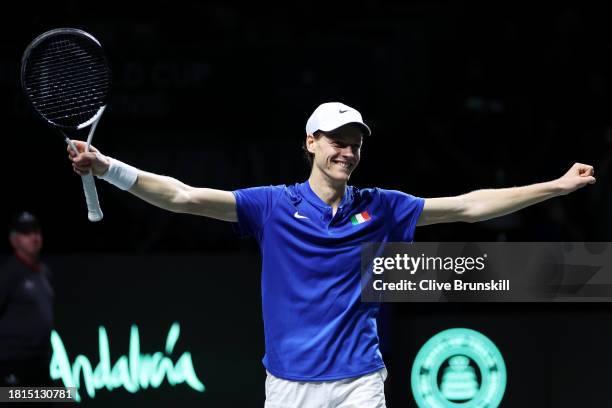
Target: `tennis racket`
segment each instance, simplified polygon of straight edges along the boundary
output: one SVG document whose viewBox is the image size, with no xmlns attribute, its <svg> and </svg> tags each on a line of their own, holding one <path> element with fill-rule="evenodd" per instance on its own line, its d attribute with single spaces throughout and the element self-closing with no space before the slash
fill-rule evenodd
<svg viewBox="0 0 612 408">
<path fill-rule="evenodd" d="M 110 86 L 110 69 L 100 43 L 91 35 L 81 30 L 70 28 L 61 28 L 48 31 L 35 38 L 23 54 L 21 66 L 21 81 L 22 89 L 34 112 L 50 126 L 58 131 L 73 151 L 78 153 L 76 146 L 72 142 L 66 133 L 79 131 L 89 126 L 86 148 L 89 149 L 96 127 L 105 109 Z M 99 221 L 103 216 L 99 203 L 93 174 L 81 176 L 88 210 L 88 220 Z"/>
</svg>

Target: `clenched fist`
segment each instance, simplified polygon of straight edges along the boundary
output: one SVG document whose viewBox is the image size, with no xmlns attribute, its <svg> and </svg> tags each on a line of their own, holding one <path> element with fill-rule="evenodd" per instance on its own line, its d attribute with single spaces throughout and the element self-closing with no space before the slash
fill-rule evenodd
<svg viewBox="0 0 612 408">
<path fill-rule="evenodd" d="M 555 182 L 560 189 L 562 195 L 568 194 L 588 184 L 593 184 L 597 181 L 594 176 L 594 167 L 589 165 L 580 163 L 575 163 L 568 171 L 567 173 L 555 181 Z"/>
</svg>

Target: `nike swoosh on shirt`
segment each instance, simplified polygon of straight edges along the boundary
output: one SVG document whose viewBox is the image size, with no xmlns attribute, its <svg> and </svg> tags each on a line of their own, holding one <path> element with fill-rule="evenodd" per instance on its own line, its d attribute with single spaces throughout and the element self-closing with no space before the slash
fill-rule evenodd
<svg viewBox="0 0 612 408">
<path fill-rule="evenodd" d="M 300 215 L 297 210 L 294 214 L 294 217 L 300 219 L 308 219 L 308 217 Z"/>
</svg>

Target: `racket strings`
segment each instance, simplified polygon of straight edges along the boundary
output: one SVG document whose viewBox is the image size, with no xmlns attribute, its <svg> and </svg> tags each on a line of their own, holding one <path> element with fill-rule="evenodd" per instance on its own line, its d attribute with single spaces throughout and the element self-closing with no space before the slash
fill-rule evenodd
<svg viewBox="0 0 612 408">
<path fill-rule="evenodd" d="M 67 63 L 72 62 L 79 63 L 88 59 L 93 60 L 91 61 L 98 59 L 93 56 L 87 53 L 83 50 L 71 50 L 68 53 L 64 52 L 63 55 L 59 54 L 51 54 L 47 53 L 39 56 L 38 62 L 44 65 L 31 69 L 30 73 L 35 74 L 39 73 L 43 69 L 49 68 L 46 64 L 53 65 L 64 65 L 68 67 Z M 75 60 L 76 57 L 79 60 Z"/>
<path fill-rule="evenodd" d="M 98 69 L 94 64 L 102 62 L 93 55 L 88 54 L 74 44 L 65 40 L 61 40 L 55 44 L 54 55 L 49 56 L 52 57 L 59 55 L 60 58 L 56 58 L 48 67 L 50 72 L 56 70 L 55 76 L 47 74 L 43 78 L 49 83 L 53 83 L 59 81 L 63 81 L 65 85 L 58 89 L 60 96 L 68 94 L 73 90 L 77 92 L 84 90 L 83 87 L 87 83 L 92 89 L 95 84 L 92 80 L 96 78 L 108 85 L 106 68 L 103 64 L 102 69 Z M 63 62 L 60 57 L 64 57 L 67 55 Z M 69 63 L 65 63 L 66 59 Z"/>
<path fill-rule="evenodd" d="M 105 103 L 110 84 L 109 71 L 105 60 L 98 45 L 81 41 L 76 38 L 67 38 L 59 37 L 42 43 L 31 52 L 25 74 L 25 87 L 29 97 L 36 110 L 48 120 L 59 125 L 71 127 L 77 127 L 91 119 Z"/>
<path fill-rule="evenodd" d="M 51 84 L 57 81 L 62 81 L 67 75 L 63 72 L 58 71 L 55 76 L 48 75 L 48 72 L 41 72 L 38 76 L 40 77 L 41 85 L 45 84 Z M 77 79 L 87 80 L 91 80 L 91 78 L 99 77 L 102 81 L 104 78 L 105 72 L 95 71 L 93 72 L 85 73 L 81 73 L 81 76 Z M 74 67 L 62 66 L 61 69 L 64 70 L 73 70 L 78 69 L 78 67 Z M 78 85 L 78 82 L 74 81 L 76 82 L 72 82 L 72 85 Z M 27 78 L 32 80 L 32 75 Z M 36 91 L 36 88 L 31 91 Z M 76 76 L 76 73 L 72 74 Z"/>
<path fill-rule="evenodd" d="M 80 53 L 73 53 L 64 58 L 58 57 L 53 58 L 48 56 L 46 57 L 43 55 L 34 67 L 28 72 L 28 77 L 30 78 L 42 75 L 45 80 L 53 80 L 57 78 L 60 78 L 65 75 L 65 70 L 69 71 L 78 69 L 81 66 L 89 63 L 94 64 L 98 64 L 100 59 L 82 52 Z M 93 74 L 97 74 L 104 73 L 104 71 L 98 70 L 90 73 Z"/>
<path fill-rule="evenodd" d="M 40 91 L 30 97 L 35 101 L 40 101 L 40 107 L 57 105 L 57 103 L 61 103 L 65 99 L 58 99 L 54 101 L 48 99 L 53 96 L 52 91 L 48 90 L 40 90 Z M 82 88 L 84 84 L 88 83 L 91 79 L 85 79 L 80 82 L 73 83 L 72 86 L 68 86 L 63 89 L 63 95 L 68 95 L 71 92 L 76 93 Z M 98 90 L 92 89 L 91 95 L 105 95 L 107 89 L 102 88 Z M 71 99 L 67 96 L 64 98 L 68 100 Z"/>
<path fill-rule="evenodd" d="M 39 102 L 39 107 L 43 108 L 46 107 L 50 107 L 65 103 L 69 103 L 70 100 L 79 101 L 77 95 L 71 98 L 68 96 L 70 92 L 77 93 L 85 82 L 75 84 L 71 87 L 65 87 L 63 95 L 65 95 L 63 99 L 53 99 L 53 95 L 51 91 L 42 91 L 36 95 L 31 96 L 33 102 Z M 106 95 L 106 89 L 102 89 L 98 90 L 92 90 L 89 95 L 90 96 L 98 98 L 102 96 Z"/>
</svg>

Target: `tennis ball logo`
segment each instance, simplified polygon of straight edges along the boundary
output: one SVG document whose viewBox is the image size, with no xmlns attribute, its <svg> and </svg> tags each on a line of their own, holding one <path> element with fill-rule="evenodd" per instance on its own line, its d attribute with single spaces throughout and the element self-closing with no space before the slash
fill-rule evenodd
<svg viewBox="0 0 612 408">
<path fill-rule="evenodd" d="M 481 333 L 473 330 L 462 328 L 455 328 L 440 332 L 427 341 L 418 353 L 412 368 L 411 382 L 413 395 L 419 408 L 495 408 L 499 406 L 504 394 L 506 383 L 506 368 L 501 354 L 493 342 Z"/>
</svg>

